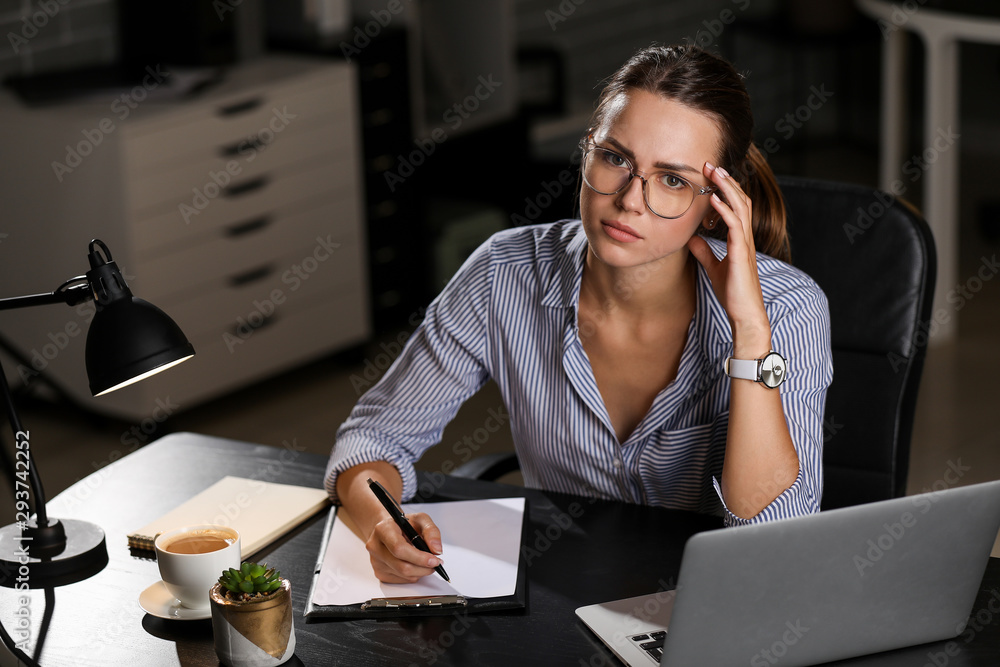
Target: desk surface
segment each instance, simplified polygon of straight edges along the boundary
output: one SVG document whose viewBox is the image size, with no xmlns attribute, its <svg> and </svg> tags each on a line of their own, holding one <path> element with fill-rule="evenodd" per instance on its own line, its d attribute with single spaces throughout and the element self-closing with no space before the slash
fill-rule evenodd
<svg viewBox="0 0 1000 667">
<path fill-rule="evenodd" d="M 699 515 L 443 477 L 424 480 L 428 489 L 435 485 L 435 500 L 526 495 L 529 499 L 529 522 L 524 545 L 529 577 L 527 609 L 510 612 L 383 620 L 323 620 L 306 622 L 302 615 L 322 534 L 323 513 L 305 523 L 258 555 L 292 581 L 297 656 L 288 665 L 590 665 L 620 664 L 573 615 L 578 606 L 672 588 L 687 536 L 719 525 L 717 519 Z M 138 594 L 158 578 L 156 562 L 131 556 L 125 536 L 227 474 L 320 487 L 326 459 L 288 447 L 277 448 L 187 434 L 172 434 L 83 479 L 48 503 L 51 517 L 93 520 L 106 530 L 110 563 L 98 576 L 51 591 L 30 591 L 30 647 L 43 666 L 74 665 L 217 665 L 210 621 L 167 621 L 147 615 L 137 605 Z M 995 665 L 1000 651 L 1000 602 L 1000 572 L 1000 560 L 993 559 L 973 611 L 973 625 L 950 649 L 945 641 L 840 663 L 844 665 L 897 667 L 935 663 L 927 656 L 939 654 L 949 667 Z M 0 620 L 11 629 L 20 592 L 0 588 Z M 651 530 L 658 537 L 653 544 L 641 537 Z"/>
</svg>

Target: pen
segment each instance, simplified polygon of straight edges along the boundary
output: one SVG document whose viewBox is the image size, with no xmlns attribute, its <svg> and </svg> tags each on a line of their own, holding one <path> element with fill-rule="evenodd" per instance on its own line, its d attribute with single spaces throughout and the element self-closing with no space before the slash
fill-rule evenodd
<svg viewBox="0 0 1000 667">
<path fill-rule="evenodd" d="M 367 481 L 372 491 L 405 535 L 417 549 L 429 553 L 433 553 L 420 535 L 412 526 L 406 518 L 401 508 L 380 483 L 368 477 Z M 442 566 L 438 565 L 434 569 L 444 580 L 450 583 L 450 579 Z"/>
</svg>

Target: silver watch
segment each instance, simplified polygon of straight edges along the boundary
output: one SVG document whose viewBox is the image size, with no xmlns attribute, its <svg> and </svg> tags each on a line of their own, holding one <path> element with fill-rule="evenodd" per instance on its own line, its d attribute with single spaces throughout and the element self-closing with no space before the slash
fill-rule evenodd
<svg viewBox="0 0 1000 667">
<path fill-rule="evenodd" d="M 729 357 L 725 363 L 725 372 L 731 378 L 743 379 L 758 382 L 769 388 L 777 388 L 784 381 L 787 374 L 787 360 L 778 353 L 772 350 L 762 358 L 751 360 L 742 360 Z"/>
</svg>

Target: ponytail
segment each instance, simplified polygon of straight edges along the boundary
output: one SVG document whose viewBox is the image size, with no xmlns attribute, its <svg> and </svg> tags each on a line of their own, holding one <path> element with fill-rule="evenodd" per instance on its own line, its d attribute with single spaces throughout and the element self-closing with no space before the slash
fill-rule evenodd
<svg viewBox="0 0 1000 667">
<path fill-rule="evenodd" d="M 755 247 L 758 251 L 786 262 L 791 262 L 790 246 L 786 223 L 786 211 L 782 195 L 772 170 L 765 157 L 755 144 L 751 144 L 747 154 L 745 177 L 739 181 L 744 191 L 751 199 L 753 214 L 752 226 Z"/>
</svg>

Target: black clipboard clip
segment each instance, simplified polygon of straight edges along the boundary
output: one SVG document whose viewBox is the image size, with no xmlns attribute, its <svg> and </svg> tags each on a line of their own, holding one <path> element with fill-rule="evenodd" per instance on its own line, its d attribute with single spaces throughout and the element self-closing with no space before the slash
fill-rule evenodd
<svg viewBox="0 0 1000 667">
<path fill-rule="evenodd" d="M 444 595 L 440 596 L 420 596 L 392 598 L 375 598 L 361 604 L 361 610 L 380 609 L 399 610 L 427 608 L 467 607 L 469 599 L 460 595 Z"/>
</svg>

